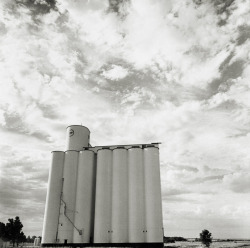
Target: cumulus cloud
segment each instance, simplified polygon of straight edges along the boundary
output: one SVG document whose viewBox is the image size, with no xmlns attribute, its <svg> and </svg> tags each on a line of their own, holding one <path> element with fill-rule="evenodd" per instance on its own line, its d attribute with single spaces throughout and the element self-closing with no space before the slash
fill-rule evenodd
<svg viewBox="0 0 250 248">
<path fill-rule="evenodd" d="M 223 178 L 223 182 L 227 187 L 228 188 L 234 192 L 239 193 L 249 193 L 250 189 L 249 185 L 250 173 L 236 172 L 237 173 L 230 174 L 226 176 Z"/>
<path fill-rule="evenodd" d="M 124 78 L 129 74 L 128 70 L 120 66 L 116 65 L 112 65 L 111 68 L 111 69 L 103 71 L 102 75 L 106 78 L 112 80 L 117 81 Z"/>
</svg>

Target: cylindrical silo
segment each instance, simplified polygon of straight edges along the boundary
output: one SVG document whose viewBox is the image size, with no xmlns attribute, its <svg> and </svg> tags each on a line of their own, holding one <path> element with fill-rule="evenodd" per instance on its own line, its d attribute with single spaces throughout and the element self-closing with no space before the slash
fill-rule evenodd
<svg viewBox="0 0 250 248">
<path fill-rule="evenodd" d="M 111 243 L 111 215 L 112 211 L 111 207 L 112 199 L 112 151 L 109 149 L 102 149 L 97 151 L 97 164 L 96 187 L 95 209 L 94 232 L 94 243 Z"/>
<path fill-rule="evenodd" d="M 63 175 L 64 159 L 65 153 L 56 151 L 52 153 L 52 157 L 50 170 L 49 175 L 46 203 L 44 221 L 43 226 L 42 243 L 54 243 L 56 242 L 58 227 L 59 216 L 60 204 L 60 199 L 62 188 L 62 179 Z"/>
<path fill-rule="evenodd" d="M 88 128 L 84 126 L 78 125 L 70 125 L 72 126 L 68 126 L 66 132 L 66 150 L 72 150 L 81 151 L 83 147 L 88 147 L 89 145 L 89 140 L 90 132 Z"/>
<path fill-rule="evenodd" d="M 61 205 L 59 223 L 59 231 L 58 235 L 59 243 L 73 243 L 73 230 L 78 227 L 74 226 L 75 204 L 76 188 L 77 178 L 78 156 L 79 152 L 75 151 L 66 151 L 65 154 L 64 166 L 63 177 L 63 189 L 61 199 Z"/>
<path fill-rule="evenodd" d="M 128 151 L 128 161 L 129 183 L 128 181 L 129 187 L 129 243 L 136 243 L 145 242 L 145 220 L 144 222 L 145 214 L 145 200 L 144 193 L 145 195 L 144 184 L 144 180 L 143 157 L 143 152 L 141 148 L 129 148 Z"/>
<path fill-rule="evenodd" d="M 113 172 L 112 179 L 113 177 L 112 184 L 112 224 L 111 243 L 128 243 L 128 155 L 127 149 L 123 148 L 117 148 L 113 150 Z"/>
<path fill-rule="evenodd" d="M 146 227 L 146 242 L 163 242 L 163 234 L 162 211 L 162 206 L 161 191 L 160 176 L 159 153 L 159 149 L 156 147 L 149 147 L 144 149 L 144 158 L 145 192 L 145 207 L 146 211 L 145 215 Z"/>
<path fill-rule="evenodd" d="M 84 150 L 79 153 L 79 157 L 77 179 L 76 195 L 75 218 L 75 222 L 74 220 L 75 225 L 80 231 L 80 232 L 76 229 L 74 229 L 73 242 L 76 243 L 90 243 L 93 238 L 94 213 L 95 189 L 95 180 L 96 172 L 95 159 L 94 152 L 89 150 Z"/>
</svg>

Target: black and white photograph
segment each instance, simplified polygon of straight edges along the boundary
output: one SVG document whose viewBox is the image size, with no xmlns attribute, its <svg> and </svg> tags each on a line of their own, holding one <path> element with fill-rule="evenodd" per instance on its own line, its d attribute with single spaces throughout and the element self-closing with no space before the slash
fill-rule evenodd
<svg viewBox="0 0 250 248">
<path fill-rule="evenodd" d="M 57 248 L 105 247 L 154 248 L 250 248 L 250 2 L 246 0 L 0 0 L 0 248 Z"/>
</svg>

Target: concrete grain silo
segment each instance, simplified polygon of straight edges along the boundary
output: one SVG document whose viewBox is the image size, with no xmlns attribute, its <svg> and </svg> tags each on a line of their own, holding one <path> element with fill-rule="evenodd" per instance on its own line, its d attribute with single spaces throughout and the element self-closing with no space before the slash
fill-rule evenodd
<svg viewBox="0 0 250 248">
<path fill-rule="evenodd" d="M 158 143 L 130 145 L 90 146 L 89 141 L 90 133 L 87 127 L 74 125 L 67 128 L 66 137 L 66 151 L 53 151 L 50 170 L 43 228 L 42 246 L 47 247 L 63 246 L 74 247 L 163 247 L 163 232 L 160 175 Z"/>
</svg>

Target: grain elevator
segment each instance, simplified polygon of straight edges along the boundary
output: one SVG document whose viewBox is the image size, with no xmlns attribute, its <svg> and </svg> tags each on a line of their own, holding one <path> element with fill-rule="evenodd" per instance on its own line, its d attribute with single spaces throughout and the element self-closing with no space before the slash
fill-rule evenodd
<svg viewBox="0 0 250 248">
<path fill-rule="evenodd" d="M 66 151 L 53 151 L 51 160 L 42 237 L 42 246 L 47 247 L 61 246 L 80 247 L 163 247 L 163 231 L 160 176 L 159 155 L 159 143 L 144 144 L 97 146 L 93 147 L 89 144 L 90 132 L 88 128 L 78 125 L 67 126 L 66 137 Z"/>
</svg>

